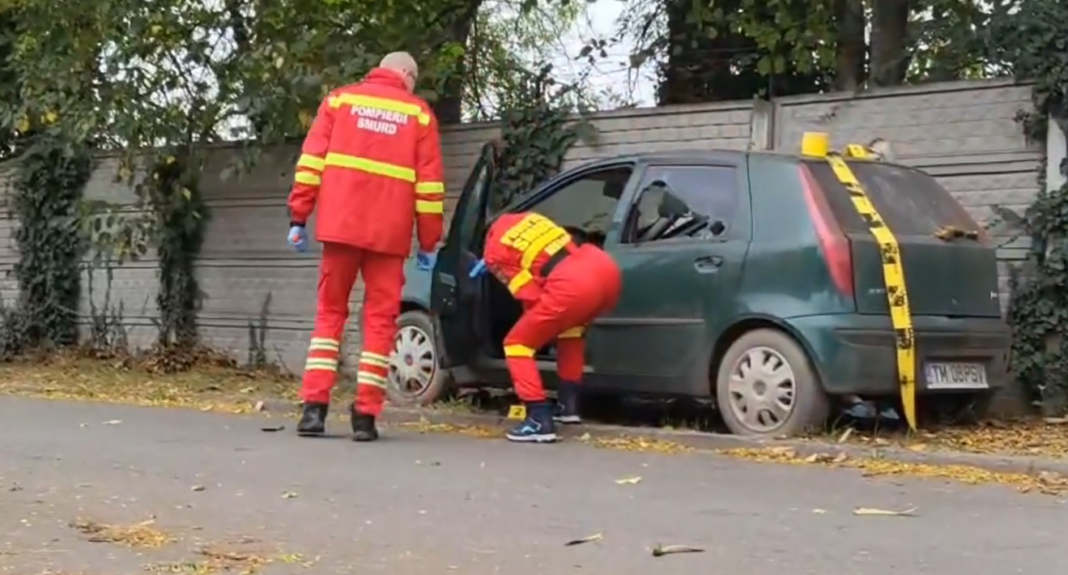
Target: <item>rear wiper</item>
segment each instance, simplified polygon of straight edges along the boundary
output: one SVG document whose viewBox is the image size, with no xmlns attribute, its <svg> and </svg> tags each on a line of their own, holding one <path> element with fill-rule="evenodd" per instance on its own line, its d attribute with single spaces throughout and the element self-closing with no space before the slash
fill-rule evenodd
<svg viewBox="0 0 1068 575">
<path fill-rule="evenodd" d="M 941 227 L 933 235 L 937 238 L 944 241 L 952 241 L 956 239 L 966 238 L 972 240 L 979 240 L 979 235 L 978 231 L 972 230 L 964 230 L 951 225 Z"/>
</svg>

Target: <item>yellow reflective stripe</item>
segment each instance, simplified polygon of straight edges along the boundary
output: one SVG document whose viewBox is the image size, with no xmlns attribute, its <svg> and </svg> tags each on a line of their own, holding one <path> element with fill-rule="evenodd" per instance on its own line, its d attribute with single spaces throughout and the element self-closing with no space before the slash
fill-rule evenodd
<svg viewBox="0 0 1068 575">
<path fill-rule="evenodd" d="M 310 343 L 309 350 L 315 350 L 338 351 L 341 343 L 337 340 L 326 338 L 312 337 Z"/>
<path fill-rule="evenodd" d="M 297 162 L 297 166 L 311 169 L 317 171 L 321 171 L 325 168 L 326 162 L 324 158 L 308 154 L 302 154 Z"/>
<path fill-rule="evenodd" d="M 416 200 L 416 212 L 422 214 L 443 214 L 444 210 L 444 201 L 438 201 Z"/>
<path fill-rule="evenodd" d="M 559 335 L 557 339 L 578 339 L 584 337 L 585 327 L 583 326 L 578 326 L 566 330 Z"/>
<path fill-rule="evenodd" d="M 295 175 L 295 180 L 297 183 L 315 186 L 319 186 L 321 183 L 321 176 L 307 172 L 297 172 Z"/>
<path fill-rule="evenodd" d="M 336 371 L 338 367 L 338 359 L 320 358 L 308 358 L 304 367 L 305 371 L 317 370 L 330 371 Z"/>
<path fill-rule="evenodd" d="M 371 352 L 362 352 L 359 358 L 359 362 L 371 365 L 389 368 L 389 358 L 383 355 Z"/>
<path fill-rule="evenodd" d="M 325 160 L 325 165 L 357 170 L 414 183 L 416 179 L 415 169 L 363 158 L 337 153 L 328 153 Z"/>
<path fill-rule="evenodd" d="M 522 345 L 515 344 L 504 346 L 504 351 L 505 357 L 511 357 L 530 358 L 534 357 L 535 349 Z"/>
<path fill-rule="evenodd" d="M 568 232 L 562 228 L 555 228 L 552 232 L 546 233 L 536 238 L 523 252 L 521 262 L 522 267 L 528 269 L 533 265 L 535 259 L 543 252 L 550 256 L 554 254 L 564 247 L 570 238 Z"/>
<path fill-rule="evenodd" d="M 386 388 L 388 384 L 388 380 L 384 377 L 379 375 L 362 371 L 359 371 L 357 375 L 357 385 L 370 385 L 382 388 Z"/>
<path fill-rule="evenodd" d="M 443 182 L 418 182 L 415 187 L 415 192 L 418 194 L 425 194 L 444 193 L 445 190 Z"/>
<path fill-rule="evenodd" d="M 509 282 L 507 287 L 514 296 L 524 286 L 534 279 L 532 275 L 528 270 L 522 270 L 513 277 Z"/>
<path fill-rule="evenodd" d="M 418 122 L 422 125 L 429 125 L 431 116 L 425 112 L 422 107 L 416 104 L 372 96 L 355 94 L 341 94 L 328 99 L 328 105 L 332 108 L 339 108 L 343 105 L 358 106 L 403 114 L 409 116 L 416 117 Z"/>
</svg>

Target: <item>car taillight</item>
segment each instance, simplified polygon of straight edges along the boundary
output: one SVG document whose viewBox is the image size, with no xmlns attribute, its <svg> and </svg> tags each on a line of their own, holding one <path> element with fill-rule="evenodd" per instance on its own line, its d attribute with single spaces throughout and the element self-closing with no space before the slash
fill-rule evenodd
<svg viewBox="0 0 1068 575">
<path fill-rule="evenodd" d="M 799 169 L 809 215 L 814 225 L 822 254 L 834 284 L 843 295 L 852 297 L 854 293 L 852 252 L 849 240 L 842 231 L 818 185 L 807 167 L 802 164 Z"/>
</svg>

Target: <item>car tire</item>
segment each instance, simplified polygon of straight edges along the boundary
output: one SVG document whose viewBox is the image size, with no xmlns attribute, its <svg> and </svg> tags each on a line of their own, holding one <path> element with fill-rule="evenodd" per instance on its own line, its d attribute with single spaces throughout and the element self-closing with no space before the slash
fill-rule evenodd
<svg viewBox="0 0 1068 575">
<path fill-rule="evenodd" d="M 387 392 L 391 403 L 410 406 L 425 406 L 447 398 L 453 390 L 452 380 L 447 370 L 440 367 L 441 349 L 435 320 L 426 311 L 414 310 L 401 314 L 396 322 L 398 327 L 394 348 L 390 356 L 390 371 Z"/>
<path fill-rule="evenodd" d="M 774 329 L 762 328 L 745 333 L 730 346 L 718 366 L 716 380 L 716 397 L 717 407 L 726 425 L 733 434 L 758 437 L 776 437 L 800 435 L 808 431 L 820 429 L 824 426 L 830 411 L 830 400 L 824 389 L 803 348 L 788 334 Z M 742 382 L 734 391 L 731 386 L 732 375 L 744 365 L 751 365 L 755 361 L 765 361 L 775 372 L 790 376 L 791 401 L 789 410 L 779 409 L 776 418 L 771 418 L 772 409 L 758 408 L 758 422 L 746 421 L 745 414 L 749 413 L 750 403 L 767 401 L 773 390 L 767 388 L 767 384 L 752 380 Z M 788 372 L 780 372 L 784 365 Z M 738 371 L 739 376 L 749 371 Z"/>
</svg>

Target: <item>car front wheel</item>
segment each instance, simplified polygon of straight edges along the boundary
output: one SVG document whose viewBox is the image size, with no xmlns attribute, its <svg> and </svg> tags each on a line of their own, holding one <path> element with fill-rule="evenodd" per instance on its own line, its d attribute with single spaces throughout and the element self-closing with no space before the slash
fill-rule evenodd
<svg viewBox="0 0 1068 575">
<path fill-rule="evenodd" d="M 398 327 L 393 351 L 390 357 L 388 394 L 391 402 L 404 405 L 428 405 L 444 398 L 451 389 L 451 381 L 447 372 L 439 367 L 440 354 L 435 323 L 429 315 L 422 311 L 415 310 L 402 313 L 397 320 Z"/>
<path fill-rule="evenodd" d="M 829 413 L 830 402 L 803 349 L 788 335 L 778 330 L 765 328 L 751 331 L 743 335 L 730 346 L 719 365 L 716 382 L 716 397 L 719 410 L 728 428 L 736 435 L 775 437 L 797 435 L 823 426 Z"/>
</svg>

